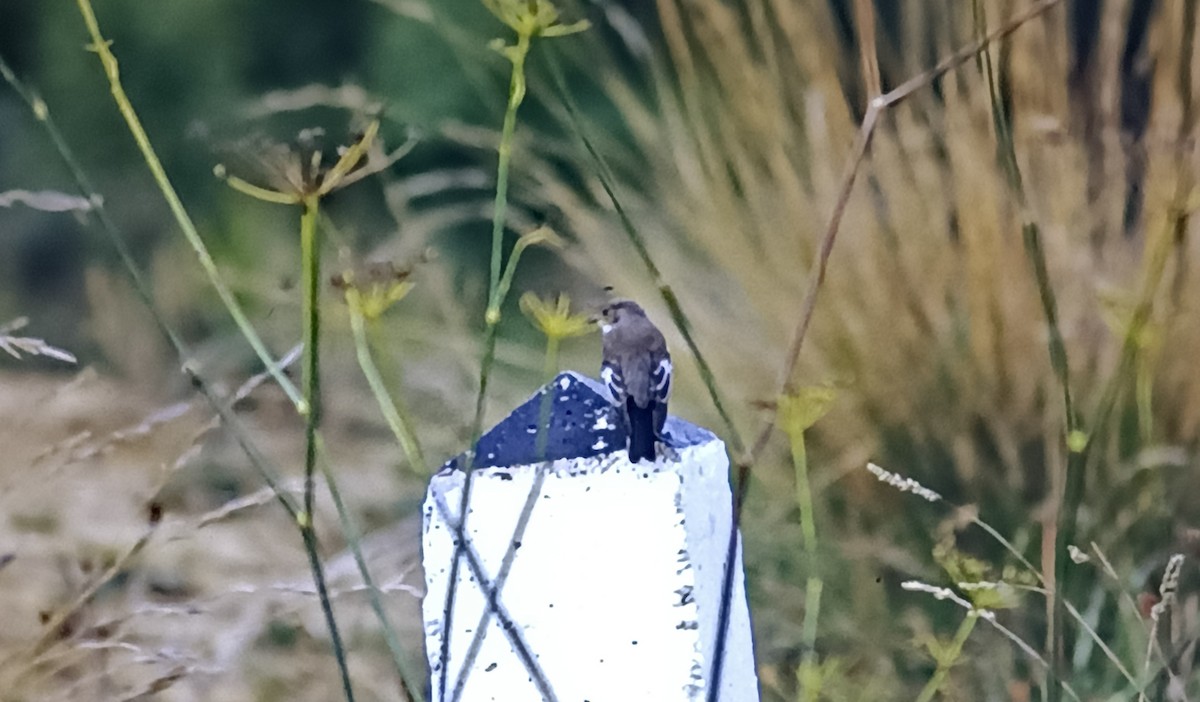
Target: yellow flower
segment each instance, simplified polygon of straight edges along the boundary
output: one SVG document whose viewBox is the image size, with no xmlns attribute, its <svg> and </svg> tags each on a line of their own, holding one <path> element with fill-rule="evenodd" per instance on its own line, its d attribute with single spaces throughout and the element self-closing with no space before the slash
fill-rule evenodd
<svg viewBox="0 0 1200 702">
<path fill-rule="evenodd" d="M 988 563 L 964 553 L 955 546 L 953 537 L 945 537 L 934 547 L 933 558 L 943 569 L 961 592 L 979 609 L 993 610 L 1014 608 L 1019 604 L 1019 592 L 1014 585 L 1030 585 L 1032 581 L 1015 569 L 1006 569 L 1003 577 L 997 580 L 993 575 L 994 568 Z"/>
<path fill-rule="evenodd" d="M 393 305 L 401 300 L 416 286 L 408 279 L 412 271 L 389 262 L 368 265 L 357 271 L 349 270 L 332 278 L 333 285 L 343 290 L 348 305 L 368 320 L 378 319 Z"/>
<path fill-rule="evenodd" d="M 371 172 L 363 168 L 379 128 L 379 122 L 373 120 L 362 134 L 351 145 L 338 148 L 338 159 L 329 165 L 324 153 L 316 147 L 323 133 L 320 129 L 305 130 L 298 136 L 296 148 L 270 142 L 258 147 L 258 168 L 269 185 L 261 186 L 229 173 L 222 163 L 213 168 L 214 175 L 238 191 L 264 201 L 282 204 L 299 204 L 313 197 L 323 197 L 334 190 L 351 184 Z"/>
<path fill-rule="evenodd" d="M 834 387 L 826 385 L 801 388 L 788 395 L 781 396 L 778 401 L 778 420 L 781 427 L 788 435 L 795 436 L 806 431 L 828 412 L 837 394 Z"/>
<path fill-rule="evenodd" d="M 559 12 L 550 0 L 482 0 L 485 7 L 520 36 L 528 37 L 537 36 L 549 37 L 562 36 L 582 31 L 588 28 L 589 23 L 585 20 L 567 25 L 559 23 Z"/>
<path fill-rule="evenodd" d="M 595 330 L 587 314 L 570 314 L 570 297 L 564 294 L 559 294 L 555 301 L 545 300 L 530 292 L 523 295 L 519 302 L 521 310 L 544 335 L 558 340 L 586 335 Z"/>
</svg>

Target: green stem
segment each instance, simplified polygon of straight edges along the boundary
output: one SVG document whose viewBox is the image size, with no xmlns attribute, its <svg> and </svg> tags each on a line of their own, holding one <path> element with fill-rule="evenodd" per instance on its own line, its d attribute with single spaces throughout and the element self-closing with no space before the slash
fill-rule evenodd
<svg viewBox="0 0 1200 702">
<path fill-rule="evenodd" d="M 319 359 L 320 316 L 319 307 L 320 273 L 320 248 L 317 233 L 320 199 L 314 194 L 304 197 L 300 228 L 303 301 L 302 310 L 303 341 L 302 380 L 304 399 L 309 409 L 305 417 L 304 506 L 300 516 L 299 523 L 322 608 L 331 636 L 331 643 L 339 669 L 347 702 L 353 702 L 354 697 L 345 652 L 329 596 L 319 552 L 319 546 L 314 524 L 315 500 L 315 470 L 317 461 L 318 429 L 321 417 Z"/>
<path fill-rule="evenodd" d="M 1039 227 L 1030 210 L 1016 153 L 1013 135 L 1005 110 L 989 47 L 979 53 L 988 90 L 997 143 L 997 157 L 1020 211 L 1023 246 L 1032 269 L 1047 329 L 1047 349 L 1052 370 L 1061 392 L 1065 441 L 1068 451 L 1062 495 L 1058 503 L 1054 539 L 1054 578 L 1048 585 L 1050 613 L 1046 643 L 1050 665 L 1050 678 L 1047 688 L 1050 702 L 1055 702 L 1062 697 L 1058 681 L 1068 678 L 1065 633 L 1066 610 L 1064 604 L 1068 578 L 1071 574 L 1068 548 L 1076 539 L 1077 517 L 1083 497 L 1090 442 L 1083 432 L 1082 422 L 1075 407 L 1070 385 L 1070 375 L 1067 352 L 1058 319 L 1057 303 L 1051 282 Z M 977 37 L 986 35 L 986 19 L 982 3 L 974 0 L 973 7 Z"/>
<path fill-rule="evenodd" d="M 155 304 L 150 287 L 136 265 L 129 244 L 109 215 L 101 199 L 51 118 L 45 104 L 23 88 L 6 64 L 0 61 L 0 71 L 28 103 L 35 115 L 45 126 L 60 155 L 70 170 L 80 190 L 95 205 L 98 221 L 117 251 L 137 292 L 149 310 L 155 322 L 180 359 L 183 371 L 222 419 L 225 426 L 229 427 L 253 466 L 273 492 L 278 501 L 299 527 L 323 610 L 330 627 L 331 635 L 348 702 L 353 701 L 340 636 L 333 622 L 332 611 L 318 554 L 315 534 L 301 523 L 302 513 L 280 484 L 275 471 L 254 444 L 245 427 L 230 405 L 218 396 L 190 358 L 191 354 L 181 337 L 170 325 Z M 282 378 L 280 365 L 268 360 L 268 371 L 277 378 Z M 89 13 L 91 8 L 83 5 Z"/>
<path fill-rule="evenodd" d="M 535 444 L 535 455 L 541 460 L 545 460 L 545 454 L 548 442 L 549 428 L 549 421 L 552 407 L 553 387 L 544 394 L 539 407 L 539 419 Z M 543 372 L 543 386 L 552 382 L 557 373 L 559 349 L 561 340 L 557 335 L 548 335 Z"/>
<path fill-rule="evenodd" d="M 959 660 L 963 646 L 972 632 L 979 617 L 978 613 L 972 609 L 961 623 L 948 650 L 941 652 L 935 672 L 919 694 L 915 702 L 929 702 L 944 683 L 953 665 Z"/>
<path fill-rule="evenodd" d="M 304 198 L 300 229 L 303 302 L 303 341 L 302 378 L 304 398 L 310 409 L 306 417 L 305 428 L 306 445 L 304 479 L 304 509 L 311 522 L 314 507 L 316 454 L 316 432 L 321 418 L 319 362 L 319 339 L 320 325 L 319 302 L 320 276 L 320 247 L 317 238 L 317 224 L 319 216 L 319 198 L 313 195 Z"/>
<path fill-rule="evenodd" d="M 795 471 L 797 505 L 800 511 L 801 527 L 809 574 L 806 585 L 804 618 L 802 632 L 802 640 L 804 663 L 811 665 L 816 663 L 816 645 L 823 581 L 818 571 L 818 542 L 815 524 L 814 508 L 808 471 L 806 447 L 804 433 L 798 431 L 791 434 L 791 449 Z"/>
<path fill-rule="evenodd" d="M 486 404 L 487 389 L 495 357 L 495 351 L 500 319 L 500 309 L 511 287 L 520 258 L 528 245 L 525 240 L 519 240 L 510 256 L 503 275 L 498 281 L 492 295 L 495 302 L 494 306 L 489 306 L 485 321 L 486 327 L 485 331 L 484 352 L 481 364 L 480 387 L 477 396 L 471 431 L 470 451 L 466 468 L 466 478 L 462 495 L 461 506 L 465 508 L 469 501 L 472 482 L 472 475 L 475 462 L 474 450 L 482 434 L 482 426 Z M 462 513 L 464 522 L 466 512 Z"/>
<path fill-rule="evenodd" d="M 568 114 L 573 129 L 593 162 L 602 187 L 612 203 L 627 237 L 647 271 L 669 311 L 671 317 L 696 363 L 703 382 L 713 405 L 726 429 L 725 436 L 731 446 L 734 457 L 740 461 L 746 449 L 744 441 L 724 403 L 714 372 L 701 351 L 693 335 L 689 321 L 672 289 L 651 257 L 647 245 L 617 195 L 614 175 L 585 129 L 582 118 L 567 85 L 555 55 L 547 51 L 545 55 L 553 79 Z"/>
<path fill-rule="evenodd" d="M 401 392 L 404 386 L 400 371 L 394 364 L 385 363 L 389 349 L 382 338 L 378 319 L 367 321 L 366 331 L 368 349 L 372 359 L 381 359 L 375 363 L 380 376 L 385 382 L 384 387 L 396 388 L 395 396 L 390 393 L 398 417 L 412 444 L 413 455 L 410 459 L 412 470 L 423 478 L 431 472 L 421 445 L 415 422 Z"/>
<path fill-rule="evenodd" d="M 498 166 L 492 225 L 492 244 L 490 276 L 489 314 L 493 309 L 498 312 L 500 304 L 497 294 L 501 270 L 502 247 L 507 205 L 508 177 L 517 113 L 526 93 L 526 85 L 524 71 L 524 63 L 530 47 L 530 36 L 521 33 L 511 57 L 512 68 L 508 101 L 503 123 L 500 142 L 498 148 Z"/>
<path fill-rule="evenodd" d="M 331 645 L 339 670 L 343 692 L 347 702 L 354 702 L 354 695 L 349 673 L 345 649 L 335 617 L 319 553 L 319 545 L 312 521 L 308 519 L 299 523 L 300 530 L 313 579 L 315 583 L 323 615 L 330 633 Z"/>
<path fill-rule="evenodd" d="M 481 436 L 490 372 L 495 359 L 495 349 L 502 305 L 508 287 L 501 282 L 501 255 L 507 204 L 508 173 L 517 113 L 526 91 L 524 63 L 530 47 L 530 36 L 519 34 L 516 49 L 510 57 L 513 63 L 508 101 L 498 151 L 497 187 L 493 211 L 489 299 L 485 317 L 486 329 L 480 375 L 480 383 L 476 401 L 464 481 L 455 528 L 457 544 L 450 566 L 449 586 L 443 611 L 443 633 L 440 652 L 441 668 L 437 686 L 439 699 L 445 699 L 449 665 L 450 635 L 457 590 L 457 581 L 465 540 L 466 523 L 472 488 L 477 446 Z M 505 276 L 510 284 L 521 249 L 518 245 L 509 261 L 509 275 Z"/>
<path fill-rule="evenodd" d="M 410 702 L 424 702 L 420 677 L 410 669 L 403 648 L 382 604 L 382 594 L 371 575 L 361 548 L 361 532 L 349 512 L 343 500 L 323 442 L 319 436 L 317 443 L 318 459 L 338 515 L 341 527 L 366 588 L 371 607 L 380 623 L 404 692 Z"/>
<path fill-rule="evenodd" d="M 502 561 L 500 569 L 492 582 L 490 596 L 497 599 L 511 571 L 516 554 L 542 489 L 549 465 L 540 465 L 536 470 L 535 478 L 522 508 Z M 457 702 L 461 699 L 468 675 L 473 668 L 494 612 L 490 607 L 484 609 L 474 630 L 474 634 L 460 667 L 460 674 L 453 687 L 450 698 L 451 702 Z M 555 389 L 549 388 L 544 393 L 539 404 L 539 418 L 535 443 L 535 456 L 544 461 L 549 431 L 549 421 Z M 560 337 L 548 334 L 543 374 L 543 386 L 549 384 L 556 375 Z"/>
<path fill-rule="evenodd" d="M 512 60 L 513 66 L 508 105 L 501 136 L 497 180 L 497 190 L 493 213 L 493 244 L 489 301 L 485 316 L 485 332 L 484 351 L 481 362 L 480 383 L 472 423 L 470 451 L 466 468 L 466 478 L 462 494 L 459 530 L 465 527 L 466 507 L 469 503 L 475 459 L 474 450 L 481 436 L 490 374 L 495 358 L 495 350 L 502 307 L 512 283 L 519 260 L 527 244 L 519 240 L 501 277 L 500 256 L 503 230 L 506 216 L 508 173 L 517 111 L 525 95 L 524 61 L 530 47 L 530 37 L 521 34 Z M 457 556 L 451 569 L 456 572 L 458 561 Z M 453 600 L 453 588 L 450 593 Z"/>
<path fill-rule="evenodd" d="M 462 502 L 464 508 L 469 502 L 473 470 L 475 463 L 474 449 L 481 436 L 490 374 L 494 364 L 496 344 L 500 319 L 500 308 L 510 289 L 520 257 L 527 246 L 525 241 L 519 240 L 510 256 L 507 266 L 492 295 L 495 300 L 495 306 L 488 309 L 485 322 L 486 326 L 485 330 L 484 351 L 481 364 L 480 387 L 477 396 L 472 425 L 471 437 Z M 460 513 L 465 521 L 465 511 Z"/>
<path fill-rule="evenodd" d="M 560 336 L 550 335 L 547 338 L 547 343 L 543 368 L 543 382 L 547 383 L 554 379 L 558 371 L 558 363 L 559 349 L 561 342 Z"/>
<path fill-rule="evenodd" d="M 200 263 L 207 277 L 244 337 L 300 414 L 307 414 L 309 408 L 293 383 L 286 377 L 245 315 L 233 294 L 221 277 L 216 265 L 168 177 L 120 81 L 118 61 L 110 49 L 110 42 L 102 36 L 90 0 L 76 0 L 92 40 L 88 48 L 98 54 L 110 84 L 111 92 L 122 115 L 177 223 Z"/>
<path fill-rule="evenodd" d="M 167 176 L 120 82 L 118 63 L 102 35 L 89 0 L 78 0 L 78 5 L 92 39 L 91 47 L 98 55 L 105 70 L 115 101 L 177 222 L 219 296 L 247 340 L 269 372 L 303 416 L 309 413 L 309 406 L 291 381 L 283 374 L 281 365 L 274 361 L 232 294 L 221 278 L 215 264 Z M 184 371 L 230 427 L 253 465 L 271 488 L 282 505 L 299 526 L 316 586 L 330 631 L 347 701 L 354 702 L 344 651 L 334 618 L 308 510 L 302 512 L 294 506 L 232 410 L 216 396 L 190 360 L 187 348 L 156 308 L 148 286 L 137 269 L 128 246 L 102 205 L 98 214 L 103 227 L 116 247 L 138 291 L 164 334 L 182 360 Z M 71 169 L 78 185 L 96 202 L 100 200 L 40 102 L 29 101 L 36 115 L 45 124 L 60 153 Z M 15 84 L 15 78 L 6 70 L 5 77 Z"/>
<path fill-rule="evenodd" d="M 255 447 L 244 425 L 232 410 L 230 404 L 218 395 L 191 359 L 191 351 L 157 306 L 148 282 L 139 269 L 128 241 L 109 214 L 104 201 L 81 166 L 53 119 L 46 104 L 18 79 L 6 62 L 0 56 L 0 73 L 26 103 L 37 120 L 43 125 L 60 157 L 69 170 L 78 190 L 92 205 L 96 220 L 114 248 L 136 293 L 146 307 L 159 331 L 175 352 L 181 364 L 181 370 L 230 430 L 252 465 L 291 518 L 295 519 L 298 509 L 280 483 L 277 472 Z"/>
<path fill-rule="evenodd" d="M 428 468 L 411 421 L 401 402 L 393 399 L 375 362 L 371 350 L 371 343 L 366 327 L 365 321 L 357 303 L 358 293 L 351 289 L 347 294 L 349 305 L 351 328 L 355 344 L 357 360 L 379 407 L 387 423 L 405 454 L 410 468 L 415 475 L 427 475 Z"/>
</svg>

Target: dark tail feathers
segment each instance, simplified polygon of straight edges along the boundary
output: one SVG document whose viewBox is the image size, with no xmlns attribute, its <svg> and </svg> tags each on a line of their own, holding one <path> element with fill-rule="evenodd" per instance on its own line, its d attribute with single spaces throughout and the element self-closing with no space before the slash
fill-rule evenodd
<svg viewBox="0 0 1200 702">
<path fill-rule="evenodd" d="M 632 398 L 627 398 L 626 405 L 629 434 L 629 459 L 631 463 L 636 463 L 644 458 L 653 462 L 656 458 L 655 444 L 657 437 L 655 411 L 655 407 L 658 403 L 651 402 L 649 406 L 643 408 L 636 405 Z"/>
</svg>

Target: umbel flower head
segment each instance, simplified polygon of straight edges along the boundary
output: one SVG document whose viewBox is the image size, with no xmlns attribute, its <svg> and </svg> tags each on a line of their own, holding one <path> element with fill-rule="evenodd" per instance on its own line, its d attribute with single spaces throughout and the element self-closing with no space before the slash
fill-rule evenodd
<svg viewBox="0 0 1200 702">
<path fill-rule="evenodd" d="M 595 328 L 587 314 L 572 314 L 570 310 L 570 299 L 568 295 L 559 293 L 554 300 L 541 298 L 529 291 L 521 297 L 519 303 L 522 311 L 545 336 L 558 340 L 582 336 L 592 333 Z"/>
<path fill-rule="evenodd" d="M 365 319 L 370 320 L 378 319 L 392 306 L 404 298 L 416 285 L 409 279 L 413 268 L 388 261 L 369 263 L 354 269 L 348 269 L 342 273 L 334 276 L 331 281 L 333 286 L 343 291 L 348 305 Z"/>
<path fill-rule="evenodd" d="M 378 133 L 379 122 L 373 119 L 361 134 L 357 135 L 350 144 L 339 146 L 333 154 L 321 149 L 324 131 L 318 128 L 301 130 L 293 144 L 263 143 L 256 148 L 255 165 L 265 183 L 261 186 L 229 173 L 222 163 L 214 167 L 214 174 L 236 190 L 261 200 L 283 204 L 300 204 L 311 198 L 320 198 L 336 190 L 347 186 L 380 169 L 367 167 L 368 155 Z"/>
<path fill-rule="evenodd" d="M 778 421 L 782 429 L 791 436 L 801 435 L 809 429 L 830 410 L 837 394 L 836 388 L 828 385 L 803 387 L 781 396 L 777 401 Z"/>
<path fill-rule="evenodd" d="M 583 31 L 590 25 L 585 19 L 568 25 L 559 22 L 559 12 L 553 3 L 548 0 L 482 0 L 485 7 L 500 20 L 520 36 L 526 38 L 535 36 L 548 37 L 563 36 Z"/>
</svg>

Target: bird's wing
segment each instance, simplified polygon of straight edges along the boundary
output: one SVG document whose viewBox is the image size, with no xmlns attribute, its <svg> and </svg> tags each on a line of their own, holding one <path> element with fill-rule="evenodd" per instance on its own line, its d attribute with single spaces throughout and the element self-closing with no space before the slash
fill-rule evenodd
<svg viewBox="0 0 1200 702">
<path fill-rule="evenodd" d="M 665 356 L 659 360 L 658 364 L 654 368 L 651 373 L 651 380 L 650 387 L 652 398 L 657 402 L 665 404 L 669 397 L 670 393 L 673 368 L 669 356 Z"/>
<path fill-rule="evenodd" d="M 607 387 L 617 405 L 623 405 L 626 397 L 626 391 L 624 378 L 621 370 L 618 364 L 610 360 L 605 360 L 602 365 L 601 378 Z"/>
</svg>

